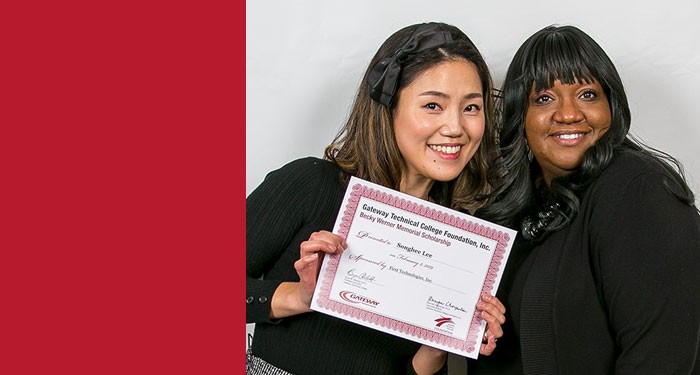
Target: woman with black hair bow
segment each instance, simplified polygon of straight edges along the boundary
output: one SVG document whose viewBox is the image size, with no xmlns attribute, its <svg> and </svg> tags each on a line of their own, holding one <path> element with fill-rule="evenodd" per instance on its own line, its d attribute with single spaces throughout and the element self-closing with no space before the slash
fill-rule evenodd
<svg viewBox="0 0 700 375">
<path fill-rule="evenodd" d="M 488 203 L 483 197 L 490 192 L 487 170 L 496 153 L 491 76 L 483 58 L 469 38 L 456 27 L 440 23 L 410 25 L 396 32 L 385 41 L 371 61 L 360 86 L 348 121 L 326 151 L 324 160 L 310 157 L 294 161 L 269 174 L 261 185 L 247 197 L 246 208 L 247 323 L 257 323 L 246 370 L 250 374 L 365 374 L 446 373 L 446 353 L 426 346 L 310 310 L 310 304 L 323 254 L 340 252 L 346 247 L 343 238 L 331 233 L 350 175 L 464 212 L 471 212 Z M 504 307 L 495 297 L 485 295 L 480 307 L 487 324 L 487 339 L 479 348 L 482 356 L 492 353 L 501 334 Z"/>
</svg>

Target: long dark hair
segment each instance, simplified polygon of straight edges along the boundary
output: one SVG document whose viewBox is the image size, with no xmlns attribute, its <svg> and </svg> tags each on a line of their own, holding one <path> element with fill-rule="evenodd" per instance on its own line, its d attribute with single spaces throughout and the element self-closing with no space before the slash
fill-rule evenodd
<svg viewBox="0 0 700 375">
<path fill-rule="evenodd" d="M 680 193 L 674 189 L 668 189 L 683 202 L 694 204 L 693 194 L 686 182 L 682 167 L 678 161 L 669 155 L 646 145 L 629 134 L 631 114 L 622 81 L 612 61 L 601 47 L 588 35 L 574 26 L 557 26 L 551 25 L 540 30 L 527 39 L 517 51 L 509 67 L 501 91 L 502 98 L 497 104 L 501 119 L 499 133 L 501 157 L 500 164 L 492 170 L 493 178 L 500 178 L 503 183 L 494 193 L 497 202 L 482 210 L 482 214 L 492 220 L 514 227 L 521 227 L 524 238 L 539 240 L 569 223 L 578 212 L 581 194 L 610 163 L 615 153 L 623 149 L 632 149 L 659 159 L 682 189 Z M 567 84 L 597 81 L 602 87 L 607 97 L 611 112 L 611 124 L 609 130 L 591 147 L 586 151 L 578 169 L 569 175 L 554 178 L 548 188 L 544 183 L 538 185 L 534 182 L 541 172 L 536 161 L 529 155 L 525 135 L 525 117 L 528 107 L 528 98 L 531 90 L 539 91 L 553 86 L 555 79 Z"/>
<path fill-rule="evenodd" d="M 442 23 L 425 23 L 408 26 L 396 32 L 385 41 L 371 60 L 358 89 L 349 118 L 331 144 L 325 149 L 325 158 L 334 162 L 348 174 L 397 190 L 401 180 L 401 168 L 404 162 L 395 139 L 393 128 L 393 114 L 401 89 L 409 85 L 423 72 L 445 61 L 464 60 L 474 64 L 481 81 L 484 101 L 485 131 L 479 148 L 460 175 L 454 180 L 447 182 L 435 181 L 428 196 L 435 202 L 458 210 L 467 211 L 483 205 L 491 190 L 487 177 L 487 171 L 497 153 L 492 79 L 487 66 L 479 51 L 470 39 L 456 27 Z M 381 95 L 381 87 L 390 87 L 379 74 L 391 63 L 400 68 L 394 84 L 395 91 L 387 90 Z M 440 38 L 438 45 L 432 46 L 436 38 Z"/>
</svg>

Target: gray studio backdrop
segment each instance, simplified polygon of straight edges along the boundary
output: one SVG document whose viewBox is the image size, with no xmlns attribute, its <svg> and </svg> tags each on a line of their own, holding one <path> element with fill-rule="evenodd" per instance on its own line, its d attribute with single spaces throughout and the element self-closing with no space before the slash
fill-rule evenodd
<svg viewBox="0 0 700 375">
<path fill-rule="evenodd" d="M 580 27 L 598 41 L 616 63 L 626 87 L 633 115 L 632 133 L 650 145 L 670 153 L 684 164 L 692 189 L 700 195 L 700 155 L 696 145 L 700 139 L 700 106 L 698 99 L 700 89 L 700 1 L 689 0 L 654 2 L 595 0 L 584 2 L 568 0 L 547 3 L 515 1 L 387 1 L 367 0 L 343 1 L 295 0 L 246 1 L 246 195 L 257 187 L 267 173 L 296 158 L 307 156 L 322 156 L 323 151 L 345 120 L 362 74 L 371 57 L 386 37 L 403 26 L 417 22 L 442 21 L 460 27 L 477 45 L 491 68 L 496 87 L 500 86 L 509 62 L 518 46 L 532 33 L 549 24 L 570 24 Z M 455 365 L 452 373 L 464 373 Z"/>
</svg>

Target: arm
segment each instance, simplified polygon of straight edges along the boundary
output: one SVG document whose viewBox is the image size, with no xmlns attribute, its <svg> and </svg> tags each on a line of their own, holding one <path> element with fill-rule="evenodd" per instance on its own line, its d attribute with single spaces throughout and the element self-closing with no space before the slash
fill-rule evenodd
<svg viewBox="0 0 700 375">
<path fill-rule="evenodd" d="M 246 198 L 246 321 L 250 323 L 271 322 L 276 319 L 306 312 L 315 283 L 315 268 L 320 265 L 320 259 L 314 259 L 311 255 L 316 252 L 333 251 L 338 242 L 337 237 L 313 236 L 314 231 L 321 231 L 327 227 L 331 229 L 345 189 L 337 178 L 339 171 L 329 163 L 313 158 L 307 158 L 294 161 L 268 174 L 262 184 Z M 305 285 L 301 289 L 300 276 Z"/>
<path fill-rule="evenodd" d="M 282 270 L 286 248 L 290 245 L 303 224 L 303 212 L 299 204 L 295 204 L 296 200 L 290 200 L 289 195 L 293 196 L 298 193 L 285 184 L 284 180 L 292 175 L 294 171 L 289 171 L 286 166 L 268 174 L 265 179 L 246 199 L 246 323 L 270 322 L 273 294 L 285 280 L 293 280 L 294 275 Z M 274 276 L 268 274 L 274 272 Z"/>
<path fill-rule="evenodd" d="M 631 180 L 619 196 L 603 198 L 601 204 L 607 210 L 598 210 L 591 222 L 592 244 L 594 267 L 598 268 L 600 290 L 608 311 L 608 317 L 616 343 L 620 350 L 616 363 L 616 374 L 653 374 L 692 373 L 698 353 L 698 340 L 700 333 L 700 220 L 695 209 L 680 202 L 664 189 L 665 177 L 657 173 L 646 173 Z"/>
</svg>

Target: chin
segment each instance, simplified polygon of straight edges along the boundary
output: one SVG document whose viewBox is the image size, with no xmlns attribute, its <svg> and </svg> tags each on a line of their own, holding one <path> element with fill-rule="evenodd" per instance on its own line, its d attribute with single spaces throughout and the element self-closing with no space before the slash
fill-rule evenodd
<svg viewBox="0 0 700 375">
<path fill-rule="evenodd" d="M 456 179 L 459 175 L 459 173 L 450 174 L 442 173 L 441 174 L 435 175 L 432 178 L 433 180 L 441 182 L 447 182 Z"/>
</svg>

